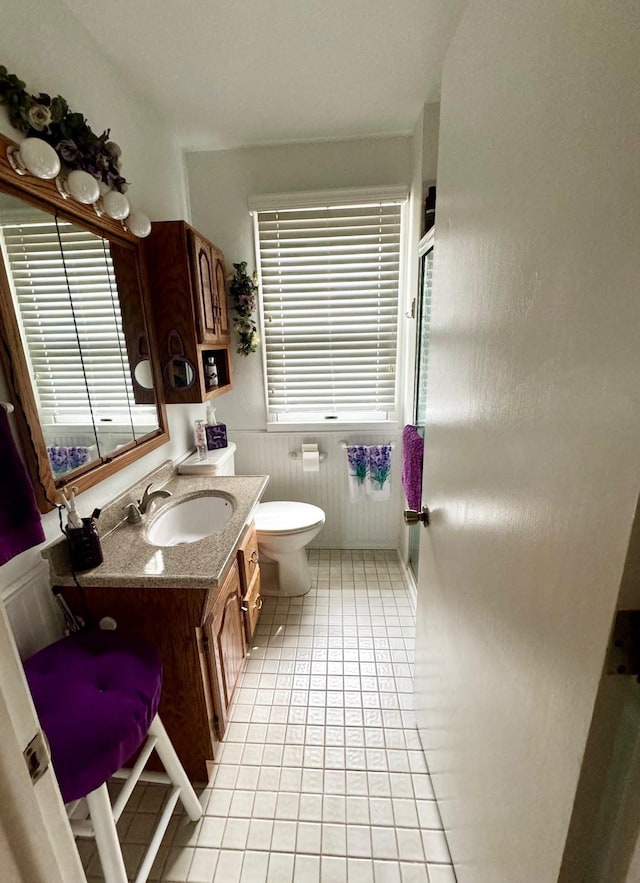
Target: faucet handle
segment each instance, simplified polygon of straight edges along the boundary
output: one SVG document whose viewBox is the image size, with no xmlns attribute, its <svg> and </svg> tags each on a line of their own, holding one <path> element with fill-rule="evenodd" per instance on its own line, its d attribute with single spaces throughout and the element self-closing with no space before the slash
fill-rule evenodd
<svg viewBox="0 0 640 883">
<path fill-rule="evenodd" d="M 140 505 L 144 505 L 149 495 L 149 490 L 153 487 L 153 483 L 149 483 L 151 484 L 148 484 L 144 491 L 142 498 L 140 502 Z"/>
<path fill-rule="evenodd" d="M 142 515 L 139 506 L 134 501 L 127 505 L 124 509 L 127 513 L 127 522 L 131 524 L 139 523 L 142 519 Z"/>
</svg>

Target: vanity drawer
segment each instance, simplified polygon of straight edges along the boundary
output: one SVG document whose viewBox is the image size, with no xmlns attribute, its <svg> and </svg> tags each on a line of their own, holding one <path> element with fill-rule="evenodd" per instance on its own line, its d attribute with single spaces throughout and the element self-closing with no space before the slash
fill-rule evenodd
<svg viewBox="0 0 640 883">
<path fill-rule="evenodd" d="M 238 561 L 240 573 L 241 589 L 242 596 L 246 596 L 255 574 L 259 572 L 258 544 L 255 523 L 251 523 L 248 527 L 244 537 L 238 550 Z"/>
</svg>

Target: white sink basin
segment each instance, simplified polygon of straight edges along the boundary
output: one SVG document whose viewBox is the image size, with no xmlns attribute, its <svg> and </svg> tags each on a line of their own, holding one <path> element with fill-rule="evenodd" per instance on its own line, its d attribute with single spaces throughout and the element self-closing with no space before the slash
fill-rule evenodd
<svg viewBox="0 0 640 883">
<path fill-rule="evenodd" d="M 232 499 L 222 493 L 208 492 L 180 499 L 165 506 L 152 521 L 146 532 L 146 537 L 149 542 L 157 546 L 171 546 L 196 542 L 214 534 L 223 528 L 233 515 L 234 505 Z"/>
</svg>

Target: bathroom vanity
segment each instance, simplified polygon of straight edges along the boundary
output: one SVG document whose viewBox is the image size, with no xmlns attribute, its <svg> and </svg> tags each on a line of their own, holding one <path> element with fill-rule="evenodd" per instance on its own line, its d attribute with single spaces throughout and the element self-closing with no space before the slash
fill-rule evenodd
<svg viewBox="0 0 640 883">
<path fill-rule="evenodd" d="M 227 726 L 229 709 L 261 607 L 259 562 L 252 514 L 268 482 L 267 476 L 231 477 L 173 475 L 167 482 L 156 476 L 153 487 L 163 486 L 172 496 L 156 503 L 147 520 L 135 525 L 122 520 L 102 538 L 104 561 L 100 567 L 76 575 L 80 586 L 75 585 L 63 541 L 47 550 L 52 584 L 62 586 L 62 594 L 74 613 L 96 626 L 104 617 L 111 617 L 124 634 L 144 637 L 158 648 L 163 660 L 163 688 L 159 711 L 172 742 L 191 780 L 206 781 L 220 740 Z M 156 522 L 183 501 L 217 494 L 232 502 L 233 514 L 221 529 L 192 543 L 161 547 L 151 544 L 146 537 Z M 116 507 L 121 520 L 124 508 L 141 493 L 138 486 L 115 501 L 104 514 L 113 519 Z"/>
</svg>

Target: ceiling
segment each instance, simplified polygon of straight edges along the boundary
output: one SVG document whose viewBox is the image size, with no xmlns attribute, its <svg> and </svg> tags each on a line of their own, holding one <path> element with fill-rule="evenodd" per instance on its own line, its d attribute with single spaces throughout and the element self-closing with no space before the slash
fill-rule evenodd
<svg viewBox="0 0 640 883">
<path fill-rule="evenodd" d="M 438 100 L 441 64 L 465 0 L 229 0 L 135 0 L 110 0 L 106 15 L 104 0 L 63 0 L 113 64 L 144 99 L 152 102 L 178 130 L 184 148 L 207 149 L 264 143 L 405 133 L 412 132 L 423 103 Z"/>
</svg>

